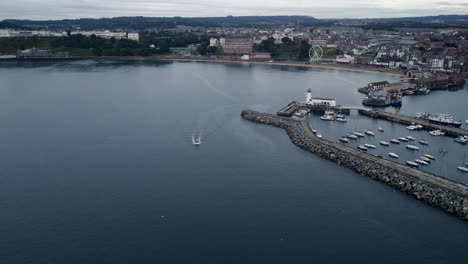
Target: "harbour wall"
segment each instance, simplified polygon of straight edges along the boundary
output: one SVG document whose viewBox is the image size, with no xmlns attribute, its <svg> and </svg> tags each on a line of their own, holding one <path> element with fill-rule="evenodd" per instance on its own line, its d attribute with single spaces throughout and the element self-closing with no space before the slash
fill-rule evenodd
<svg viewBox="0 0 468 264">
<path fill-rule="evenodd" d="M 248 110 L 244 110 L 241 114 L 242 118 L 249 121 L 283 128 L 286 132 L 294 144 L 310 152 L 349 168 L 363 175 L 391 186 L 430 205 L 468 221 L 468 186 L 450 180 L 436 175 L 413 168 L 363 152 L 357 150 L 338 143 L 317 138 L 306 121 L 284 117 Z"/>
</svg>

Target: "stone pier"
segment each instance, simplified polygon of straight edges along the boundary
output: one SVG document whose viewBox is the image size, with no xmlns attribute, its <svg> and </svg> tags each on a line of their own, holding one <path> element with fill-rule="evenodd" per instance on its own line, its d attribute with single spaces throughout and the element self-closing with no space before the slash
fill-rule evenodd
<svg viewBox="0 0 468 264">
<path fill-rule="evenodd" d="M 468 221 L 468 186 L 445 178 L 398 163 L 371 155 L 335 142 L 329 141 L 316 137 L 306 121 L 300 120 L 264 113 L 248 110 L 244 110 L 241 114 L 242 118 L 249 121 L 283 128 L 286 132 L 294 144 L 321 157 L 328 159 L 335 162 L 339 165 L 347 167 L 363 175 L 391 186 L 420 200 L 430 205 Z"/>
</svg>

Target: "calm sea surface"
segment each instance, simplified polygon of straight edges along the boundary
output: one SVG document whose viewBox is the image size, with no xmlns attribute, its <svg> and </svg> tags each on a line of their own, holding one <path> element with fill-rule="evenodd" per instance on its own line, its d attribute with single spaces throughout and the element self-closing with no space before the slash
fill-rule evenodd
<svg viewBox="0 0 468 264">
<path fill-rule="evenodd" d="M 468 257 L 468 224 L 382 184 L 302 150 L 292 144 L 283 130 L 244 121 L 239 117 L 242 109 L 275 112 L 291 100 L 304 101 L 306 88 L 311 88 L 314 96 L 336 98 L 341 105 L 360 105 L 363 95 L 357 92 L 357 88 L 378 80 L 396 81 L 398 76 L 343 70 L 242 64 L 111 62 L 80 61 L 60 63 L 1 63 L 0 71 L 0 263 L 338 263 L 464 263 Z M 354 146 L 365 143 L 378 144 L 379 140 L 409 135 L 430 140 L 430 145 L 416 153 L 404 149 L 404 144 L 385 149 L 379 145 L 372 153 L 384 155 L 391 151 L 400 153 L 400 163 L 430 152 L 438 159 L 424 169 L 467 184 L 468 175 L 457 171 L 455 167 L 468 160 L 468 146 L 461 146 L 448 137 L 431 137 L 426 131 L 410 132 L 402 125 L 371 119 L 352 113 L 345 124 L 321 121 L 318 115 L 312 115 L 308 121 L 329 140 L 336 140 L 348 131 L 374 129 L 377 135 L 350 144 Z M 424 111 L 450 113 L 457 119 L 468 119 L 468 89 L 466 85 L 455 91 L 438 91 L 426 96 L 407 97 L 398 112 L 409 115 Z M 197 148 L 190 143 L 192 133 L 200 133 L 204 142 Z M 385 129 L 384 134 L 377 131 L 379 125 Z M 438 152 L 443 149 L 449 151 L 445 156 Z"/>
</svg>

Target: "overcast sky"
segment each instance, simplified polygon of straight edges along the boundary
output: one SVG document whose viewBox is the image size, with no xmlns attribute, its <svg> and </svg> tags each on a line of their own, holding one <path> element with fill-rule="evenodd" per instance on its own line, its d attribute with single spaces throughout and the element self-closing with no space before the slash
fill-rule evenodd
<svg viewBox="0 0 468 264">
<path fill-rule="evenodd" d="M 390 17 L 423 16 L 446 14 L 468 14 L 468 0 L 450 0 L 446 1 L 434 0 L 326 0 L 322 1 L 306 0 L 0 0 L 0 20 L 9 18 L 42 20 L 51 19 L 80 18 L 93 18 L 123 16 L 165 16 L 169 17 L 178 16 L 190 17 L 209 16 L 223 16 L 232 15 L 236 16 L 255 15 L 306 15 L 318 18 L 367 18 Z"/>
</svg>

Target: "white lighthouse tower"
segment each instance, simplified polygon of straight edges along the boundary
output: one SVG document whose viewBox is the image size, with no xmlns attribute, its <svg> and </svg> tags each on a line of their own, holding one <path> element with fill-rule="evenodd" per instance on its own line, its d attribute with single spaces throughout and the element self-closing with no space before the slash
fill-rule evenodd
<svg viewBox="0 0 468 264">
<path fill-rule="evenodd" d="M 308 104 L 312 104 L 312 98 L 311 89 L 309 88 L 306 93 L 306 102 L 304 103 Z"/>
</svg>

